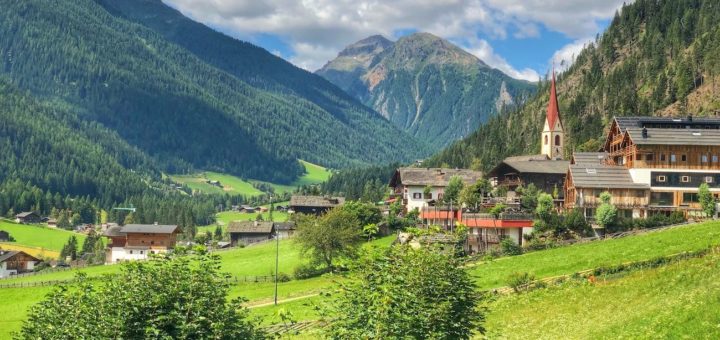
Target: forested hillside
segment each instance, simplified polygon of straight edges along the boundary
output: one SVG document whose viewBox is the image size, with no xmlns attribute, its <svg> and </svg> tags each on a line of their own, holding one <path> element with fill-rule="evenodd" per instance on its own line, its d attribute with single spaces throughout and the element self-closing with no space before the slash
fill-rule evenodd
<svg viewBox="0 0 720 340">
<path fill-rule="evenodd" d="M 500 71 L 492 68 L 471 54 L 443 39 L 428 33 L 415 33 L 404 37 L 393 43 L 381 36 L 373 36 L 352 44 L 338 54 L 337 58 L 329 62 L 317 72 L 380 113 L 398 127 L 421 139 L 429 141 L 433 149 L 437 150 L 469 134 L 500 111 L 522 104 L 534 91 L 535 84 L 511 78 Z"/>
<path fill-rule="evenodd" d="M 606 31 L 580 53 L 572 66 L 558 78 L 558 91 L 561 115 L 567 138 L 565 151 L 567 156 L 574 151 L 593 151 L 599 148 L 603 138 L 603 130 L 612 116 L 631 115 L 716 115 L 720 106 L 717 82 L 720 71 L 720 4 L 711 0 L 639 0 L 622 8 Z M 521 109 L 505 113 L 492 119 L 467 138 L 454 144 L 425 162 L 428 166 L 445 164 L 456 167 L 468 167 L 475 163 L 487 171 L 504 157 L 539 152 L 541 130 L 548 98 L 547 81 L 538 90 L 538 94 Z"/>
<path fill-rule="evenodd" d="M 334 167 L 372 163 L 394 159 L 410 159 L 419 155 L 420 147 L 371 111 L 346 98 L 337 97 L 328 91 L 326 102 L 334 99 L 335 110 L 331 111 L 301 96 L 289 94 L 292 85 L 273 92 L 249 85 L 233 72 L 225 71 L 218 60 L 205 60 L 153 31 L 110 13 L 96 2 L 88 0 L 55 2 L 29 1 L 3 3 L 0 13 L 0 45 L 1 71 L 18 87 L 44 99 L 78 112 L 79 120 L 108 128 L 120 138 L 147 155 L 165 172 L 181 172 L 199 169 L 222 171 L 244 177 L 279 182 L 290 182 L 302 172 L 298 158 Z M 237 69 L 263 67 L 260 59 L 250 60 L 249 64 L 239 65 Z M 295 83 L 302 83 L 305 79 L 294 79 Z M 306 72 L 307 77 L 318 78 Z"/>
</svg>

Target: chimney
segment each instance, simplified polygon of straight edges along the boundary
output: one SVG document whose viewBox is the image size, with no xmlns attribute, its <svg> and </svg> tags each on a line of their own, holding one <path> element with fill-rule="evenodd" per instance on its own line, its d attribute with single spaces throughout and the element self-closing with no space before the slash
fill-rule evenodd
<svg viewBox="0 0 720 340">
<path fill-rule="evenodd" d="M 644 139 L 648 138 L 648 132 L 646 127 L 643 127 L 642 132 L 642 138 Z"/>
</svg>

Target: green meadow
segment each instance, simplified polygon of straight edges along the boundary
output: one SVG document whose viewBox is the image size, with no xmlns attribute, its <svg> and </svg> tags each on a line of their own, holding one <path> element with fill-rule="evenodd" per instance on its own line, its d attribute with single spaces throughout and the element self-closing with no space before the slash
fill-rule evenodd
<svg viewBox="0 0 720 340">
<path fill-rule="evenodd" d="M 720 280 L 720 256 L 710 255 L 703 258 L 682 261 L 658 268 L 632 272 L 623 276 L 601 277 L 594 284 L 583 281 L 570 281 L 561 285 L 503 297 L 488 304 L 487 327 L 489 338 L 515 339 L 717 339 L 720 335 Z"/>
<path fill-rule="evenodd" d="M 51 228 L 40 225 L 33 225 L 17 224 L 11 221 L 5 220 L 0 220 L 0 230 L 8 231 L 15 241 L 8 243 L 25 246 L 50 250 L 50 251 L 59 252 L 71 236 L 75 235 L 80 245 L 84 242 L 85 235 L 61 229 Z M 1 249 L 3 244 L 0 244 Z"/>
<path fill-rule="evenodd" d="M 327 180 L 331 175 L 330 171 L 321 166 L 300 160 L 305 168 L 305 173 L 292 183 L 288 185 L 259 181 L 251 179 L 245 180 L 235 176 L 215 172 L 207 171 L 190 175 L 170 175 L 169 177 L 174 181 L 178 183 L 187 185 L 191 189 L 210 194 L 221 194 L 226 193 L 234 195 L 242 195 L 250 197 L 264 195 L 264 192 L 254 187 L 252 183 L 260 183 L 268 185 L 272 187 L 275 193 L 280 194 L 291 192 L 300 186 L 321 183 Z M 221 187 L 206 183 L 210 180 L 220 182 Z"/>
<path fill-rule="evenodd" d="M 623 238 L 583 243 L 546 250 L 527 253 L 519 256 L 505 257 L 477 264 L 469 268 L 469 272 L 475 279 L 479 287 L 483 289 L 495 288 L 507 285 L 507 278 L 514 273 L 530 273 L 539 278 L 570 274 L 580 271 L 604 266 L 620 264 L 626 262 L 651 259 L 660 256 L 675 254 L 680 252 L 697 250 L 720 244 L 720 222 L 707 222 L 705 223 L 682 226 Z"/>
</svg>

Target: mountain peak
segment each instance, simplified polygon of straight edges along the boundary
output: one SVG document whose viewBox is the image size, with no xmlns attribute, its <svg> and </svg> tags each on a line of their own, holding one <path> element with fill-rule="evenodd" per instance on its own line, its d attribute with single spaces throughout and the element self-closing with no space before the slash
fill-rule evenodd
<svg viewBox="0 0 720 340">
<path fill-rule="evenodd" d="M 393 52 L 397 65 L 404 65 L 407 67 L 413 67 L 422 64 L 449 64 L 474 65 L 487 66 L 483 61 L 449 41 L 430 33 L 424 32 L 417 32 L 401 38 L 393 45 Z"/>
<path fill-rule="evenodd" d="M 348 46 L 339 53 L 337 57 L 350 57 L 364 55 L 374 55 L 379 53 L 392 46 L 393 42 L 386 38 L 381 35 L 374 35 L 358 41 Z"/>
</svg>

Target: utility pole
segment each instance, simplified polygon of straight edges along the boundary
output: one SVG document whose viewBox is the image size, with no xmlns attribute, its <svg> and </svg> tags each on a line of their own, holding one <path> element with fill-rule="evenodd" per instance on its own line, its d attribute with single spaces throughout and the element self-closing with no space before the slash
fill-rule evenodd
<svg viewBox="0 0 720 340">
<path fill-rule="evenodd" d="M 274 227 L 276 242 L 276 257 L 275 280 L 274 304 L 277 305 L 278 297 L 278 280 L 279 258 L 279 235 L 278 230 Z M 272 214 L 274 209 L 273 198 L 274 197 L 270 196 L 269 221 L 274 224 L 273 218 Z"/>
</svg>

